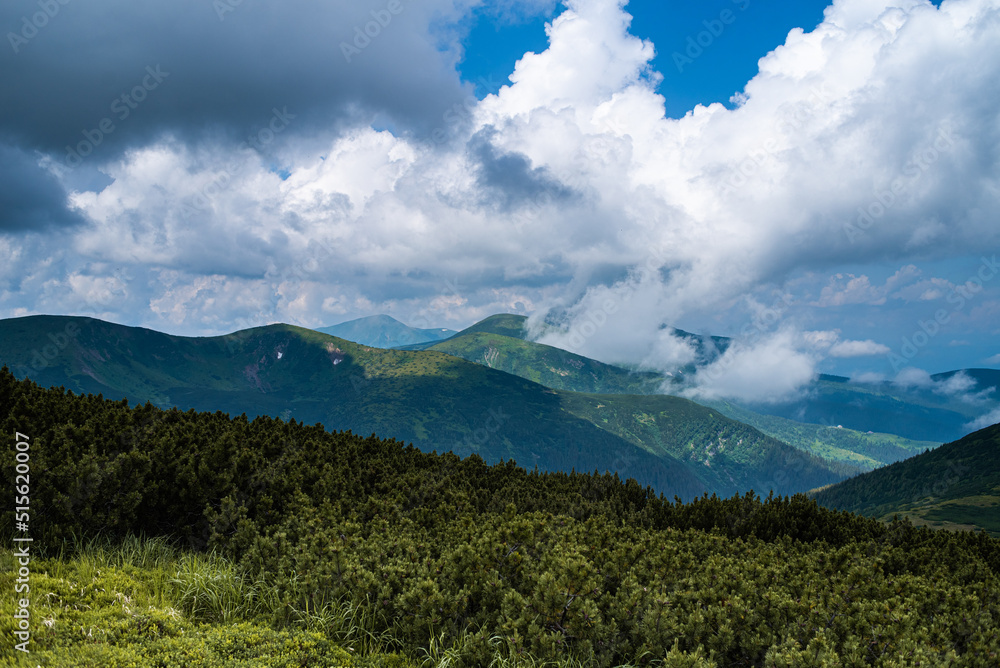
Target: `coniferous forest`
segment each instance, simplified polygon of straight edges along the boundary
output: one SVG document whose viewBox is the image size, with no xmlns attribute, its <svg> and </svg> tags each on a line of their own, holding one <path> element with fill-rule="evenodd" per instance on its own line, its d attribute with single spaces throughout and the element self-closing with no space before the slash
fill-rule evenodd
<svg viewBox="0 0 1000 668">
<path fill-rule="evenodd" d="M 0 410 L 5 474 L 13 485 L 15 433 L 31 436 L 32 665 L 181 666 L 499 665 L 664 666 L 982 666 L 1000 666 L 1000 542 L 982 533 L 937 532 L 824 509 L 805 496 L 758 498 L 752 493 L 727 499 L 706 496 L 685 504 L 664 498 L 630 480 L 598 472 L 537 473 L 508 462 L 488 466 L 479 458 L 422 452 L 404 443 L 270 418 L 164 410 L 41 387 L 0 371 Z M 5 565 L 13 565 L 14 511 L 8 507 L 1 513 Z M 1 624 L 5 636 L 12 634 L 13 601 L 5 601 Z M 3 568 L 4 589 L 12 592 L 16 568 Z M 3 661 L 16 665 L 19 657 L 5 645 Z"/>
</svg>

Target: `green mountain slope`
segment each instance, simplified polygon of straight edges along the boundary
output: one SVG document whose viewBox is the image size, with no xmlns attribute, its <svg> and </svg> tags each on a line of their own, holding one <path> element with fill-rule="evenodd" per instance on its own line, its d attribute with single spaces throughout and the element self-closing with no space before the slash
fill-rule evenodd
<svg viewBox="0 0 1000 668">
<path fill-rule="evenodd" d="M 527 339 L 526 325 L 527 317 L 513 314 L 495 314 L 463 330 L 457 334 L 485 333 L 492 334 L 498 334 L 515 338 Z"/>
<path fill-rule="evenodd" d="M 890 463 L 903 460 L 938 446 L 940 442 L 911 440 L 892 434 L 862 432 L 841 427 L 803 423 L 783 418 L 757 413 L 724 401 L 701 401 L 702 404 L 716 409 L 725 416 L 751 426 L 768 435 L 826 460 L 846 464 L 856 468 L 856 472 L 866 472 Z"/>
<path fill-rule="evenodd" d="M 451 329 L 439 328 L 423 329 L 411 327 L 387 315 L 377 315 L 353 320 L 329 327 L 317 328 L 317 331 L 361 344 L 381 348 L 391 348 L 404 345 L 438 341 L 452 336 L 457 333 Z"/>
<path fill-rule="evenodd" d="M 851 479 L 815 493 L 816 501 L 825 506 L 854 512 L 886 520 L 896 513 L 907 517 L 916 524 L 950 528 L 983 528 L 995 536 L 1000 536 L 1000 425 L 994 425 L 931 451 Z"/>
<path fill-rule="evenodd" d="M 660 394 L 663 376 L 652 372 L 630 371 L 619 366 L 606 364 L 553 347 L 524 340 L 522 316 L 498 315 L 490 317 L 447 340 L 423 346 L 426 350 L 442 352 L 534 381 L 555 389 L 602 394 Z M 727 402 L 699 402 L 734 420 L 748 424 L 770 436 L 837 465 L 837 470 L 852 474 L 870 470 L 887 463 L 901 460 L 940 444 L 932 441 L 915 441 L 890 434 L 871 434 L 804 423 L 754 412 Z M 726 345 L 725 339 L 713 343 L 718 346 Z M 623 427 L 619 434 L 628 435 L 629 429 Z"/>
<path fill-rule="evenodd" d="M 831 462 L 798 450 L 776 439 L 765 436 L 752 427 L 729 419 L 715 411 L 681 398 L 662 395 L 604 395 L 565 393 L 563 403 L 564 409 L 655 454 L 666 454 L 688 464 L 708 488 L 737 491 L 743 489 L 779 489 L 792 480 L 823 479 L 832 470 L 842 478 L 855 473 L 856 469 L 848 465 Z"/>
<path fill-rule="evenodd" d="M 802 398 L 792 402 L 729 405 L 755 414 L 819 426 L 841 426 L 863 434 L 845 449 L 845 438 L 824 437 L 814 428 L 794 429 L 780 423 L 757 419 L 755 427 L 771 424 L 769 433 L 809 452 L 856 464 L 863 468 L 898 459 L 931 443 L 955 440 L 968 433 L 968 425 L 1000 400 L 1000 371 L 989 369 L 967 369 L 932 375 L 933 387 L 901 386 L 891 382 L 855 383 L 844 377 L 822 375 L 802 392 Z M 557 349 L 558 359 L 533 349 L 524 332 L 525 317 L 509 314 L 493 315 L 442 342 L 420 344 L 414 348 L 447 352 L 477 363 L 485 363 L 561 390 L 642 394 L 663 392 L 658 380 L 669 380 L 669 393 L 681 395 L 697 367 L 693 364 L 676 370 L 672 377 L 641 371 L 625 377 L 611 369 L 629 370 L 622 367 L 604 364 Z M 701 364 L 712 361 L 732 343 L 729 338 L 697 335 L 674 329 L 676 335 L 693 343 Z M 942 382 L 962 373 L 973 383 L 965 391 L 943 391 Z M 519 347 L 502 338 L 486 338 L 485 334 L 521 339 L 527 345 Z"/>
<path fill-rule="evenodd" d="M 414 443 L 423 450 L 453 451 L 463 456 L 476 452 L 489 462 L 512 459 L 529 468 L 536 466 L 543 470 L 611 470 L 667 493 L 687 498 L 705 491 L 725 493 L 748 490 L 709 470 L 711 466 L 695 460 L 678 459 L 670 448 L 643 445 L 629 435 L 639 432 L 624 422 L 611 429 L 583 410 L 577 397 L 437 351 L 413 352 L 371 348 L 309 330 L 285 325 L 273 325 L 210 338 L 184 338 L 82 318 L 36 317 L 0 321 L 0 363 L 7 364 L 18 378 L 29 377 L 42 384 L 152 404 L 237 414 L 278 416 L 364 434 L 374 433 Z M 844 476 L 815 465 L 793 470 L 777 481 L 764 459 L 754 472 L 732 478 L 755 489 L 791 493 L 834 482 Z M 683 400 L 673 400 L 659 412 L 685 407 L 684 419 L 699 423 L 687 426 L 702 439 L 694 445 L 705 448 L 729 422 L 711 410 Z M 752 430 L 739 445 L 751 460 L 760 452 L 783 448 L 784 457 L 795 458 L 794 450 Z M 44 367 L 32 368 L 36 353 L 42 355 Z"/>
<path fill-rule="evenodd" d="M 663 376 L 649 372 L 632 372 L 617 366 L 606 364 L 553 347 L 493 332 L 477 331 L 464 331 L 458 335 L 430 346 L 426 350 L 446 353 L 469 361 L 496 369 L 557 389 L 580 392 L 634 394 L 649 394 L 658 392 Z"/>
<path fill-rule="evenodd" d="M 474 334 L 494 334 L 517 339 L 527 340 L 527 333 L 525 329 L 526 317 L 512 314 L 495 314 L 456 333 L 444 341 L 450 341 Z M 397 347 L 402 350 L 427 350 L 441 342 L 439 341 L 430 341 L 421 343 Z"/>
</svg>

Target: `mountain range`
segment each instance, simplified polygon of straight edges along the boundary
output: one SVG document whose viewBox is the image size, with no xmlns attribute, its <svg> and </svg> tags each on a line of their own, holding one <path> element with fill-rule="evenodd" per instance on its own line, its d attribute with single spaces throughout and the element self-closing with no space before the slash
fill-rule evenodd
<svg viewBox="0 0 1000 668">
<path fill-rule="evenodd" d="M 915 469 L 906 479 L 921 480 L 939 464 L 929 458 L 940 441 L 908 439 L 896 433 L 853 430 L 839 425 L 810 424 L 765 414 L 725 401 L 697 403 L 661 393 L 670 379 L 656 372 L 631 370 L 526 340 L 523 316 L 496 315 L 449 337 L 388 350 L 289 325 L 270 325 L 218 337 L 187 338 L 85 318 L 40 315 L 0 321 L 0 361 L 19 378 L 29 377 L 39 384 L 165 407 L 263 415 L 407 441 L 424 450 L 481 455 L 487 462 L 513 460 L 526 467 L 557 471 L 614 471 L 663 493 L 688 499 L 706 492 L 730 495 L 751 489 L 786 494 L 815 489 L 819 502 L 881 517 L 900 511 L 919 521 L 964 527 L 980 506 L 988 513 L 997 491 L 978 478 L 961 496 L 911 506 L 883 490 L 898 485 L 897 478 L 883 478 L 897 461 Z M 857 407 L 858 395 L 870 395 L 868 410 L 876 416 L 879 402 L 893 400 L 897 415 L 922 414 L 931 422 L 961 403 L 930 388 L 871 387 L 827 377 L 817 380 L 819 399 L 839 411 L 832 385 Z M 997 379 L 993 370 L 968 370 L 933 377 L 938 385 L 965 373 L 962 386 L 988 396 Z M 381 336 L 380 327 L 396 328 L 392 319 L 364 319 L 369 336 Z M 882 491 L 855 496 L 852 484 Z M 967 469 L 988 470 L 990 466 L 962 460 Z M 871 477 L 843 479 L 876 468 Z M 882 499 L 875 505 L 860 503 L 870 498 Z M 976 525 L 996 530 L 988 520 Z"/>
<path fill-rule="evenodd" d="M 699 401 L 722 414 L 823 459 L 855 467 L 857 472 L 879 471 L 829 487 L 816 498 L 822 503 L 886 519 L 899 512 L 918 524 L 954 528 L 982 527 L 991 532 L 1000 531 L 1000 489 L 990 477 L 973 476 L 949 496 L 938 498 L 932 492 L 942 484 L 933 477 L 961 471 L 994 471 L 998 453 L 980 450 L 943 467 L 938 460 L 953 455 L 964 447 L 969 423 L 983 411 L 982 399 L 1000 396 L 1000 370 L 968 369 L 932 375 L 924 383 L 908 386 L 893 382 L 851 383 L 849 378 L 821 375 L 800 400 L 784 405 L 740 405 L 724 400 Z M 645 394 L 661 392 L 673 382 L 658 373 L 629 370 L 527 340 L 526 317 L 508 314 L 491 316 L 443 341 L 422 343 L 409 348 L 444 352 L 563 390 Z M 725 351 L 731 341 L 723 337 L 706 337 L 675 330 L 693 343 L 704 363 Z M 854 493 L 862 486 L 882 491 L 879 504 L 861 502 L 872 495 Z M 908 497 L 899 493 L 899 471 L 906 471 Z M 946 439 L 956 440 L 936 454 L 930 453 Z"/>
<path fill-rule="evenodd" d="M 586 394 L 555 389 L 438 351 L 382 350 L 290 325 L 260 327 L 218 337 L 186 338 L 84 318 L 36 316 L 0 321 L 0 361 L 19 378 L 29 377 L 40 384 L 166 407 L 273 416 L 407 441 L 426 451 L 452 451 L 462 456 L 476 452 L 488 462 L 513 459 L 524 467 L 561 471 L 613 471 L 667 494 L 690 498 L 705 492 L 729 495 L 748 489 L 793 493 L 836 482 L 854 471 L 803 452 L 710 409 L 683 398 L 659 395 Z"/>
<path fill-rule="evenodd" d="M 502 314 L 489 317 L 445 340 L 409 346 L 405 349 L 443 352 L 531 380 L 555 389 L 577 392 L 628 394 L 660 394 L 669 389 L 678 390 L 671 378 L 653 371 L 637 371 L 597 361 L 556 348 L 527 340 L 524 316 Z M 726 401 L 699 401 L 730 418 L 751 425 L 762 432 L 814 455 L 852 467 L 851 472 L 867 471 L 884 464 L 901 460 L 940 444 L 940 440 L 910 438 L 871 429 L 879 421 L 863 422 L 864 430 L 856 430 L 832 424 L 809 424 L 752 410 Z M 828 420 L 854 408 L 859 400 L 855 393 L 867 396 L 870 390 L 863 386 L 863 392 L 847 393 L 842 400 L 846 407 L 830 400 L 831 409 L 824 419 Z M 699 349 L 705 351 L 725 351 L 729 341 L 720 337 L 704 337 L 676 330 L 693 341 L 699 341 Z M 933 413 L 933 409 L 920 405 L 908 405 L 905 393 L 897 392 L 893 397 L 895 411 L 902 414 Z M 829 384 L 839 389 L 843 384 L 828 376 L 817 380 L 812 390 L 821 393 Z M 962 416 L 961 421 L 968 422 L 972 417 Z"/>
</svg>

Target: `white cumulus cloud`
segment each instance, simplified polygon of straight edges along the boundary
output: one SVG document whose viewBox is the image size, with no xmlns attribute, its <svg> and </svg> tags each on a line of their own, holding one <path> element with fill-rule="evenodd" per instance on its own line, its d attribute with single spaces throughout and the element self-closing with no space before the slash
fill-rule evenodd
<svg viewBox="0 0 1000 668">
<path fill-rule="evenodd" d="M 829 351 L 829 355 L 833 357 L 844 358 L 878 355 L 884 355 L 889 353 L 891 349 L 887 346 L 871 340 L 858 341 L 856 340 L 840 341 L 832 346 Z"/>
</svg>

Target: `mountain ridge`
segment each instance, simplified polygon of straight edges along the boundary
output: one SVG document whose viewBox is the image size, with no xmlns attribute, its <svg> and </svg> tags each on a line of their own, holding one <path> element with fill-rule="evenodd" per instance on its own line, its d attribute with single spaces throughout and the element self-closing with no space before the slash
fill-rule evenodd
<svg viewBox="0 0 1000 668">
<path fill-rule="evenodd" d="M 239 414 L 280 416 L 325 425 L 328 429 L 370 433 L 412 442 L 423 450 L 450 450 L 463 456 L 477 452 L 489 462 L 512 458 L 524 467 L 546 470 L 614 470 L 664 491 L 689 498 L 702 492 L 735 493 L 745 484 L 760 491 L 771 482 L 777 492 L 788 493 L 831 483 L 843 477 L 818 459 L 802 459 L 796 449 L 690 401 L 673 397 L 646 397 L 653 407 L 640 412 L 632 399 L 624 399 L 613 424 L 626 425 L 613 430 L 587 407 L 586 396 L 560 391 L 437 351 L 379 350 L 292 325 L 258 327 L 219 337 L 184 338 L 87 319 L 33 316 L 0 322 L 0 362 L 9 366 L 17 377 L 30 377 L 40 384 L 160 405 Z M 719 476 L 698 453 L 718 448 L 718 434 L 728 450 L 716 463 L 740 448 L 771 463 L 778 458 L 796 462 L 780 480 L 762 465 L 741 470 L 736 483 Z M 645 432 L 670 423 L 666 416 L 683 414 L 685 429 L 662 434 L 646 445 L 629 436 L 631 420 L 651 421 Z M 66 343 L 42 369 L 31 369 L 31 351 L 53 337 Z"/>
<path fill-rule="evenodd" d="M 559 390 L 604 394 L 665 395 L 664 385 L 670 378 L 656 372 L 631 370 L 615 365 L 607 364 L 557 348 L 529 341 L 523 330 L 524 316 L 503 314 L 487 318 L 446 340 L 424 344 L 414 348 L 451 354 L 466 360 L 504 371 Z M 847 429 L 832 431 L 828 425 L 811 425 L 786 418 L 754 412 L 723 401 L 696 401 L 701 404 L 719 411 L 732 419 L 748 424 L 777 439 L 832 462 L 840 462 L 853 467 L 850 472 L 857 473 L 909 457 L 928 447 L 936 447 L 941 441 L 919 441 L 890 434 L 873 434 Z M 848 382 L 848 378 L 824 375 L 819 382 L 836 387 Z"/>
<path fill-rule="evenodd" d="M 974 432 L 962 438 L 911 458 L 810 493 L 820 504 L 832 509 L 845 510 L 884 520 L 900 514 L 916 524 L 940 528 L 965 529 L 982 528 L 995 537 L 1000 537 L 1000 423 Z"/>
</svg>

